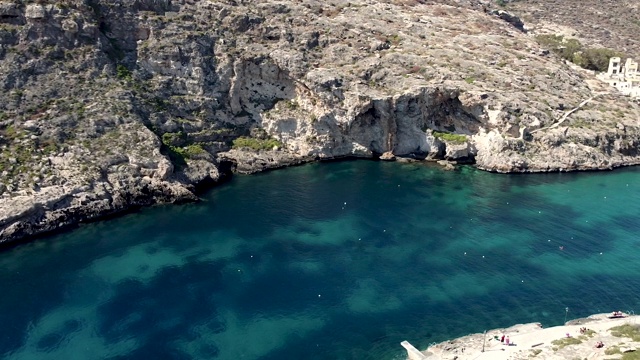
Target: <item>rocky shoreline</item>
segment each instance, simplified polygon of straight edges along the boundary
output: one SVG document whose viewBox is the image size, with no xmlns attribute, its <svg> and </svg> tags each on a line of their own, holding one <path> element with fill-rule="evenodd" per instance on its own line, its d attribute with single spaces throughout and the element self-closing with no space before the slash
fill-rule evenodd
<svg viewBox="0 0 640 360">
<path fill-rule="evenodd" d="M 540 323 L 520 324 L 507 328 L 489 330 L 485 333 L 473 334 L 436 344 L 421 352 L 410 352 L 409 360 L 475 359 L 551 359 L 603 359 L 640 350 L 640 342 L 636 341 L 636 334 L 640 334 L 640 328 L 638 324 L 639 317 L 624 313 L 619 316 L 613 317 L 611 313 L 590 315 L 586 318 L 572 320 L 563 325 L 544 329 Z M 508 338 L 508 343 L 501 339 Z"/>
<path fill-rule="evenodd" d="M 209 178 L 196 184 L 186 185 L 155 181 L 151 179 L 144 179 L 132 188 L 129 183 L 126 189 L 107 189 L 94 187 L 75 189 L 64 189 L 60 192 L 50 189 L 27 195 L 20 195 L 7 199 L 0 208 L 0 249 L 18 244 L 36 238 L 68 230 L 84 223 L 98 221 L 132 212 L 144 207 L 161 204 L 177 204 L 199 201 L 199 194 L 230 179 L 234 173 L 243 174 L 251 174 L 303 164 L 320 160 L 316 158 L 299 158 L 287 156 L 281 161 L 274 161 L 274 156 L 270 152 L 241 154 L 230 152 L 224 156 L 224 161 L 233 161 L 229 173 L 222 173 L 220 178 Z M 432 160 L 431 162 L 449 171 L 455 170 L 456 161 Z M 381 161 L 422 162 L 427 160 L 412 157 L 400 157 Z M 368 158 L 346 157 L 322 160 L 342 161 L 355 161 Z M 587 171 L 612 170 L 612 168 L 594 169 L 571 169 L 571 171 Z M 553 171 L 567 171 L 561 168 Z M 493 168 L 493 172 L 502 172 Z"/>
<path fill-rule="evenodd" d="M 445 164 L 472 163 L 480 169 L 500 173 L 599 170 L 640 164 L 640 106 L 596 81 L 593 74 L 575 69 L 541 47 L 521 20 L 487 0 L 443 0 L 421 1 L 379 0 L 281 2 L 273 0 L 232 1 L 154 0 L 118 1 L 95 0 L 35 1 L 0 1 L 0 127 L 0 245 L 148 205 L 197 200 L 197 193 L 235 173 L 251 173 L 309 162 L 345 158 L 424 159 Z"/>
</svg>

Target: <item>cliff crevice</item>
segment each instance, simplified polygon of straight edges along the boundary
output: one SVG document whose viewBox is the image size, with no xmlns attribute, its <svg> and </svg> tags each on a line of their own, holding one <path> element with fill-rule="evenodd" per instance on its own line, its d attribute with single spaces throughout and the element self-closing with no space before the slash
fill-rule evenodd
<svg viewBox="0 0 640 360">
<path fill-rule="evenodd" d="M 500 172 L 562 171 L 612 168 L 639 163 L 638 106 L 598 85 L 593 79 L 540 48 L 531 36 L 491 13 L 491 2 L 470 0 L 421 2 L 360 0 L 348 2 L 304 0 L 286 3 L 274 1 L 108 0 L 70 0 L 58 1 L 2 0 L 0 10 L 0 242 L 12 240 L 152 203 L 194 201 L 196 190 L 221 180 L 231 171 L 248 173 L 321 159 L 349 157 L 376 157 L 382 154 L 475 163 L 481 169 Z M 555 127 L 567 110 L 595 97 Z"/>
</svg>

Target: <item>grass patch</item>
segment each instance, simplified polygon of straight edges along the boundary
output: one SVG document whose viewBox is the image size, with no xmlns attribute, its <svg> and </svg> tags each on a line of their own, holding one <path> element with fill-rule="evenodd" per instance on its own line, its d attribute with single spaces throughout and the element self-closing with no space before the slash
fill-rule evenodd
<svg viewBox="0 0 640 360">
<path fill-rule="evenodd" d="M 282 147 L 282 143 L 274 139 L 260 139 L 248 137 L 243 136 L 233 140 L 232 148 L 236 149 L 241 148 L 247 148 L 255 150 L 270 150 L 276 147 Z"/>
<path fill-rule="evenodd" d="M 621 352 L 618 346 L 613 346 L 608 348 L 604 350 L 605 355 L 610 355 L 621 354 Z"/>
<path fill-rule="evenodd" d="M 612 346 L 605 349 L 604 354 L 607 355 L 621 355 L 623 356 L 617 359 L 624 360 L 640 360 L 640 352 L 636 351 L 624 353 L 623 354 L 619 346 L 615 345 L 617 346 Z"/>
<path fill-rule="evenodd" d="M 634 351 L 632 352 L 624 353 L 622 356 L 621 360 L 640 360 L 640 352 L 636 351 Z"/>
<path fill-rule="evenodd" d="M 593 337 L 596 333 L 594 330 L 588 329 L 576 338 L 580 339 L 578 340 L 586 341 Z"/>
<path fill-rule="evenodd" d="M 612 335 L 616 337 L 625 337 L 629 338 L 634 341 L 640 342 L 640 326 L 636 325 L 625 324 L 620 326 L 614 327 L 610 329 Z"/>
<path fill-rule="evenodd" d="M 450 142 L 458 144 L 462 144 L 466 142 L 468 138 L 464 135 L 448 133 L 443 132 L 433 131 L 433 136 L 438 139 L 448 142 Z"/>
<path fill-rule="evenodd" d="M 555 352 L 556 351 L 561 349 L 567 346 L 581 344 L 582 340 L 572 337 L 568 337 L 570 338 L 564 338 L 552 341 L 551 344 L 555 346 L 553 348 Z"/>
<path fill-rule="evenodd" d="M 0 136 L 2 136 L 8 139 L 12 139 L 16 138 L 19 134 L 15 127 L 13 125 L 9 125 L 3 129 L 0 129 Z"/>
<path fill-rule="evenodd" d="M 529 357 L 535 357 L 541 353 L 543 351 L 540 349 L 531 349 L 531 355 L 530 353 Z"/>
</svg>

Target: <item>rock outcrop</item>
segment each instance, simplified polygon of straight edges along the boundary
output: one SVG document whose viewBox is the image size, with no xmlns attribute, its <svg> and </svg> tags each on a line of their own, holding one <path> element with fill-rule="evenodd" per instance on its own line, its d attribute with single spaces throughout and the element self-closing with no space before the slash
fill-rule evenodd
<svg viewBox="0 0 640 360">
<path fill-rule="evenodd" d="M 192 201 L 198 189 L 216 182 L 232 171 L 248 173 L 316 160 L 346 157 L 406 157 L 472 163 L 485 170 L 504 172 L 561 171 L 610 168 L 639 163 L 638 106 L 591 83 L 588 74 L 581 73 L 539 48 L 531 38 L 513 26 L 515 15 L 493 16 L 486 2 L 473 0 L 443 1 L 359 0 L 352 1 L 198 0 L 114 0 L 16 1 L 0 0 L 0 177 L 0 244 L 149 203 Z M 597 97 L 564 119 L 563 115 L 597 93 Z"/>
</svg>

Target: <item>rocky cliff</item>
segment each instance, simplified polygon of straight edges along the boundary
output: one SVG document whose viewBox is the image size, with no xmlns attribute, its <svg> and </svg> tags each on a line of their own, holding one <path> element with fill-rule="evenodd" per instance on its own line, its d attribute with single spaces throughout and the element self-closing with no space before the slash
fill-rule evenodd
<svg viewBox="0 0 640 360">
<path fill-rule="evenodd" d="M 376 157 L 382 154 L 468 162 L 488 171 L 519 172 L 606 169 L 639 163 L 638 105 L 614 93 L 584 73 L 564 63 L 540 47 L 512 15 L 492 10 L 491 3 L 477 0 L 355 0 L 351 1 L 201 0 L 132 0 L 0 1 L 0 226 L 0 242 L 10 241 L 139 206 L 162 202 L 193 201 L 198 188 L 216 182 L 232 171 L 248 173 L 307 161 L 345 157 Z"/>
</svg>

